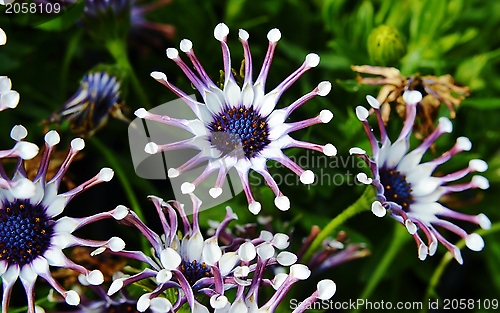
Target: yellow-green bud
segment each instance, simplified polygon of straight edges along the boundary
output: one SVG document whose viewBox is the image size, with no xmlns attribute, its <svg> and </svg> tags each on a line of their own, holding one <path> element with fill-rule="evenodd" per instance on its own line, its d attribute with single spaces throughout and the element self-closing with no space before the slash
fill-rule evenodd
<svg viewBox="0 0 500 313">
<path fill-rule="evenodd" d="M 406 48 L 402 39 L 397 29 L 393 27 L 385 25 L 381 25 L 372 30 L 368 38 L 367 46 L 369 55 L 374 65 L 385 66 L 391 66 L 396 64 L 405 53 Z"/>
</svg>

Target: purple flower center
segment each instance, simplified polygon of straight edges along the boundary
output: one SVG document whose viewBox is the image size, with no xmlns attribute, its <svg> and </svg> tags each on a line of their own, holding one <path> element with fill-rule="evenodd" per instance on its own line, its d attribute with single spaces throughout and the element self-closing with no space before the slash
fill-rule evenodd
<svg viewBox="0 0 500 313">
<path fill-rule="evenodd" d="M 204 277 L 210 277 L 212 276 L 211 272 L 211 268 L 204 262 L 199 263 L 195 260 L 192 262 L 188 262 L 183 260 L 180 267 L 182 272 L 187 280 L 190 284 L 192 286 L 200 279 Z"/>
<path fill-rule="evenodd" d="M 0 260 L 8 261 L 9 264 L 15 264 L 22 266 L 31 262 L 39 256 L 43 255 L 50 245 L 50 241 L 53 233 L 53 223 L 45 213 L 45 210 L 40 206 L 33 206 L 25 201 L 17 200 L 12 203 L 4 203 L 0 204 Z"/>
<path fill-rule="evenodd" d="M 270 143 L 269 136 L 269 130 L 267 122 L 259 114 L 254 111 L 252 107 L 248 108 L 241 106 L 238 108 L 227 108 L 221 112 L 214 116 L 214 120 L 207 126 L 211 132 L 209 140 L 213 146 L 214 146 L 224 155 L 235 153 L 242 150 L 246 158 L 250 159 L 265 148 Z"/>
<path fill-rule="evenodd" d="M 394 169 L 388 169 L 384 167 L 379 170 L 381 184 L 384 186 L 384 195 L 388 201 L 394 202 L 400 205 L 404 211 L 408 211 L 410 205 L 414 199 L 411 193 L 411 184 L 406 181 L 406 175 L 402 174 L 401 172 Z"/>
</svg>

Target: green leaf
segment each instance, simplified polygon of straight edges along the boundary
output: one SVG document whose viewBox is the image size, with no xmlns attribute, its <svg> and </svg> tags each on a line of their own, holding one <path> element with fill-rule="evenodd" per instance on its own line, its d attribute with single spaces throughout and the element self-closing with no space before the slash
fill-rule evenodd
<svg viewBox="0 0 500 313">
<path fill-rule="evenodd" d="M 79 1 L 75 6 L 71 7 L 68 11 L 57 18 L 43 24 L 36 26 L 36 28 L 48 31 L 59 31 L 67 29 L 75 24 L 81 17 L 85 6 L 84 1 Z"/>
<path fill-rule="evenodd" d="M 461 106 L 471 107 L 483 110 L 489 110 L 500 109 L 500 98 L 467 98 L 462 102 Z"/>
</svg>

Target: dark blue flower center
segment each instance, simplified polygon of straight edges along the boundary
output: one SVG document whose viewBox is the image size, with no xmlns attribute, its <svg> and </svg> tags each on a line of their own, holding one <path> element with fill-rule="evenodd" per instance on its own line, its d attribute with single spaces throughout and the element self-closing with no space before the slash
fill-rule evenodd
<svg viewBox="0 0 500 313">
<path fill-rule="evenodd" d="M 10 264 L 16 264 L 22 266 L 31 262 L 39 256 L 43 255 L 50 245 L 50 240 L 53 233 L 53 222 L 46 215 L 44 209 L 40 206 L 33 206 L 26 201 L 17 200 L 12 203 L 0 203 L 0 260 L 6 260 Z"/>
<path fill-rule="evenodd" d="M 227 108 L 221 112 L 214 116 L 214 120 L 207 126 L 211 132 L 209 140 L 213 146 L 214 146 L 224 155 L 232 153 L 237 153 L 242 150 L 246 158 L 250 159 L 265 148 L 270 143 L 269 136 L 269 129 L 266 121 L 258 113 L 254 111 L 252 107 L 248 108 L 241 106 L 237 108 Z"/>
<path fill-rule="evenodd" d="M 210 277 L 212 276 L 211 272 L 211 268 L 204 262 L 199 263 L 195 260 L 192 262 L 184 261 L 184 259 L 181 263 L 181 270 L 187 280 L 190 284 L 192 286 L 200 279 L 204 277 Z"/>
<path fill-rule="evenodd" d="M 379 172 L 381 184 L 384 186 L 384 195 L 388 201 L 394 202 L 400 205 L 404 211 L 408 211 L 410 205 L 414 199 L 411 193 L 411 184 L 406 181 L 406 175 L 402 174 L 401 172 L 394 169 L 381 168 Z"/>
</svg>

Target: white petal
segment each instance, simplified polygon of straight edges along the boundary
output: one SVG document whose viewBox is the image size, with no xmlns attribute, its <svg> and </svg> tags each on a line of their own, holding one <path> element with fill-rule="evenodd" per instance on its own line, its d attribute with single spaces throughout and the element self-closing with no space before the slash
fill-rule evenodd
<svg viewBox="0 0 500 313">
<path fill-rule="evenodd" d="M 281 33 L 278 28 L 274 28 L 269 31 L 267 35 L 267 39 L 271 42 L 274 42 L 272 43 L 279 41 L 281 38 Z"/>
<path fill-rule="evenodd" d="M 255 215 L 256 215 L 260 212 L 261 208 L 261 204 L 258 202 L 255 201 L 251 203 L 248 206 L 249 211 Z"/>
<path fill-rule="evenodd" d="M 121 220 L 126 217 L 129 213 L 129 209 L 123 205 L 118 205 L 112 212 L 111 214 L 115 220 Z"/>
<path fill-rule="evenodd" d="M 327 156 L 333 156 L 337 155 L 337 150 L 335 146 L 329 143 L 323 147 L 323 153 Z"/>
<path fill-rule="evenodd" d="M 88 282 L 93 285 L 99 285 L 103 283 L 104 279 L 102 272 L 98 270 L 93 270 L 86 277 Z"/>
<path fill-rule="evenodd" d="M 202 235 L 200 231 L 198 231 L 187 241 L 184 252 L 186 253 L 189 260 L 189 261 L 193 261 L 195 260 L 200 261 L 202 254 L 204 244 L 204 240 Z"/>
<path fill-rule="evenodd" d="M 154 71 L 150 73 L 150 76 L 156 80 L 163 80 L 167 81 L 167 78 L 165 74 L 161 72 L 157 71 Z"/>
<path fill-rule="evenodd" d="M 102 168 L 99 173 L 98 176 L 98 180 L 101 181 L 108 182 L 112 179 L 114 175 L 114 171 L 112 169 L 108 168 Z"/>
<path fill-rule="evenodd" d="M 123 286 L 123 279 L 116 279 L 118 280 L 114 280 L 108 290 L 107 294 L 110 296 L 114 294 L 120 290 Z"/>
<path fill-rule="evenodd" d="M 223 190 L 223 189 L 219 187 L 214 187 L 216 188 L 211 188 L 209 191 L 210 196 L 215 199 L 216 198 L 220 196 L 222 194 Z"/>
<path fill-rule="evenodd" d="M 367 185 L 371 184 L 373 180 L 366 175 L 366 173 L 358 173 L 356 177 L 358 181 L 362 183 Z"/>
<path fill-rule="evenodd" d="M 166 54 L 169 59 L 175 59 L 179 57 L 179 54 L 177 49 L 173 48 L 167 48 L 166 50 Z"/>
<path fill-rule="evenodd" d="M 289 237 L 288 235 L 282 233 L 278 233 L 276 234 L 275 234 L 272 240 L 272 244 L 277 248 L 283 250 L 281 249 L 286 249 L 289 245 L 290 244 Z"/>
<path fill-rule="evenodd" d="M 71 148 L 75 151 L 80 151 L 84 149 L 85 145 L 85 141 L 81 138 L 76 138 L 71 141 Z"/>
<path fill-rule="evenodd" d="M 372 203 L 371 210 L 375 216 L 380 217 L 382 217 L 386 215 L 386 210 L 379 201 L 375 201 Z"/>
<path fill-rule="evenodd" d="M 112 237 L 108 242 L 109 249 L 114 252 L 122 251 L 125 247 L 126 244 L 125 243 L 122 238 L 116 237 Z"/>
<path fill-rule="evenodd" d="M 169 247 L 168 247 L 160 252 L 160 259 L 163 266 L 166 269 L 172 270 L 177 268 L 181 263 L 182 260 L 179 254 L 173 249 Z"/>
<path fill-rule="evenodd" d="M 469 162 L 469 167 L 473 170 L 479 172 L 485 172 L 488 168 L 488 164 L 483 160 L 478 159 L 474 159 Z"/>
<path fill-rule="evenodd" d="M 415 90 L 408 90 L 403 93 L 403 100 L 408 104 L 415 104 L 421 101 L 422 99 L 422 95 L 419 91 Z"/>
<path fill-rule="evenodd" d="M 305 170 L 300 176 L 300 181 L 304 184 L 311 184 L 314 182 L 315 178 L 315 177 L 314 173 L 310 170 Z"/>
<path fill-rule="evenodd" d="M 192 49 L 193 45 L 191 41 L 188 39 L 182 39 L 180 43 L 180 50 L 183 52 L 188 52 Z"/>
<path fill-rule="evenodd" d="M 475 233 L 471 233 L 473 234 L 468 235 L 465 239 L 466 244 L 468 248 L 474 251 L 481 251 L 484 247 L 484 242 L 483 238 L 479 235 Z"/>
<path fill-rule="evenodd" d="M 416 233 L 418 229 L 417 227 L 411 220 L 407 219 L 405 222 L 405 226 L 410 234 L 412 235 Z"/>
<path fill-rule="evenodd" d="M 331 298 L 335 294 L 336 290 L 336 285 L 333 281 L 328 279 L 325 279 L 318 282 L 317 287 L 318 295 L 317 297 L 322 300 L 327 300 Z"/>
<path fill-rule="evenodd" d="M 440 117 L 442 118 L 439 118 L 439 126 L 443 131 L 447 133 L 451 133 L 453 129 L 453 126 L 451 122 L 448 118 L 444 117 Z"/>
<path fill-rule="evenodd" d="M 206 263 L 211 266 L 218 262 L 222 256 L 222 251 L 217 242 L 217 238 L 213 237 L 208 239 L 207 239 L 203 248 L 202 256 L 202 260 Z"/>
<path fill-rule="evenodd" d="M 273 234 L 270 232 L 266 230 L 262 230 L 259 237 L 263 240 L 267 242 L 271 242 L 274 238 Z"/>
<path fill-rule="evenodd" d="M 150 306 L 150 303 L 151 301 L 149 297 L 150 297 L 151 293 L 145 293 L 138 299 L 137 304 L 137 309 L 139 312 L 143 312 L 147 310 Z"/>
<path fill-rule="evenodd" d="M 324 81 L 320 83 L 319 83 L 317 87 L 318 89 L 318 95 L 321 96 L 325 96 L 329 94 L 331 90 L 332 86 L 332 84 L 328 81 Z"/>
<path fill-rule="evenodd" d="M 288 276 L 288 274 L 284 273 L 280 273 L 276 275 L 272 281 L 272 285 L 275 290 L 278 290 L 279 287 L 281 287 Z"/>
<path fill-rule="evenodd" d="M 33 182 L 26 178 L 21 178 L 17 180 L 16 180 L 10 190 L 10 192 L 14 198 L 21 199 L 26 199 L 31 197 L 35 195 L 37 191 L 36 186 Z"/>
<path fill-rule="evenodd" d="M 266 243 L 261 243 L 257 248 L 257 253 L 261 259 L 265 260 L 269 259 L 274 256 L 275 250 L 272 244 Z"/>
<path fill-rule="evenodd" d="M 221 272 L 221 275 L 224 276 L 228 275 L 234 268 L 238 263 L 240 260 L 239 256 L 234 252 L 227 252 L 222 255 L 222 256 L 219 261 L 219 268 Z"/>
<path fill-rule="evenodd" d="M 18 92 L 13 90 L 9 90 L 1 94 L 0 104 L 2 102 L 2 106 L 13 109 L 14 108 L 16 108 L 19 102 L 20 98 L 20 96 Z"/>
<path fill-rule="evenodd" d="M 61 218 L 57 221 L 57 222 L 54 227 L 54 232 L 57 233 L 71 233 L 75 230 L 79 223 L 78 219 L 74 219 L 66 216 Z"/>
<path fill-rule="evenodd" d="M 322 123 L 328 123 L 332 120 L 333 116 L 334 116 L 332 112 L 328 110 L 323 110 L 320 112 L 320 116 L 319 116 Z"/>
<path fill-rule="evenodd" d="M 301 280 L 304 280 L 308 278 L 310 276 L 311 272 L 307 266 L 302 264 L 295 264 L 290 267 L 290 275 L 293 279 L 294 278 Z"/>
<path fill-rule="evenodd" d="M 295 264 L 298 258 L 297 257 L 295 254 L 287 251 L 281 251 L 277 256 L 277 260 L 280 265 L 285 266 L 290 266 L 293 264 Z"/>
<path fill-rule="evenodd" d="M 408 144 L 405 138 L 403 138 L 394 142 L 394 143 L 390 148 L 390 150 L 388 154 L 387 159 L 385 163 L 388 168 L 396 168 L 398 164 L 407 152 L 408 150 Z"/>
<path fill-rule="evenodd" d="M 472 185 L 484 190 L 489 188 L 489 182 L 485 177 L 476 175 L 477 176 L 473 176 L 471 181 Z"/>
<path fill-rule="evenodd" d="M 66 294 L 64 295 L 66 303 L 69 305 L 75 306 L 80 304 L 80 298 L 79 294 L 75 291 L 73 290 L 69 290 L 71 291 L 66 292 Z"/>
<path fill-rule="evenodd" d="M 220 23 L 215 27 L 214 32 L 214 37 L 219 41 L 224 41 L 227 36 L 229 33 L 229 29 L 227 25 L 223 23 Z"/>
<path fill-rule="evenodd" d="M 188 194 L 194 192 L 194 191 L 196 187 L 194 184 L 188 182 L 184 182 L 181 186 L 181 192 L 184 194 Z"/>
<path fill-rule="evenodd" d="M 19 142 L 17 142 L 13 149 L 15 149 L 23 160 L 29 160 L 33 158 L 37 155 L 39 151 L 39 147 L 33 143 L 22 141 Z"/>
<path fill-rule="evenodd" d="M 145 146 L 144 151 L 149 154 L 153 154 L 157 153 L 159 149 L 158 145 L 153 142 L 150 142 Z"/>
<path fill-rule="evenodd" d="M 157 297 L 150 300 L 150 306 L 149 308 L 154 312 L 157 313 L 171 312 L 169 311 L 173 308 L 171 302 L 167 299 L 163 297 Z"/>
<path fill-rule="evenodd" d="M 355 112 L 356 110 L 356 114 L 357 118 L 361 121 L 366 121 L 369 115 L 369 114 L 368 110 L 362 106 L 357 106 Z"/>
<path fill-rule="evenodd" d="M 7 37 L 4 31 L 2 31 L 4 30 L 0 28 L 0 45 L 5 45 L 7 41 Z"/>
<path fill-rule="evenodd" d="M 429 253 L 427 252 L 429 251 L 427 246 L 424 244 L 420 244 L 418 248 L 418 256 L 421 261 L 424 261 Z"/>
<path fill-rule="evenodd" d="M 311 67 L 315 67 L 319 64 L 320 60 L 320 56 L 314 53 L 311 53 L 307 55 L 305 59 L 306 66 Z"/>
<path fill-rule="evenodd" d="M 51 147 L 57 145 L 60 141 L 60 137 L 56 130 L 52 130 L 48 132 L 47 132 L 44 138 L 46 143 Z"/>
<path fill-rule="evenodd" d="M 369 103 L 371 107 L 375 109 L 379 109 L 380 108 L 380 104 L 378 100 L 372 96 L 371 95 L 367 95 L 366 98 L 367 102 Z"/>
<path fill-rule="evenodd" d="M 156 281 L 160 284 L 162 284 L 168 281 L 172 278 L 172 273 L 171 271 L 166 269 L 161 269 L 156 276 Z"/>
<path fill-rule="evenodd" d="M 468 151 L 472 148 L 472 144 L 470 140 L 466 137 L 459 137 L 458 139 L 457 137 L 456 143 L 459 149 L 464 151 Z"/>
<path fill-rule="evenodd" d="M 248 262 L 252 260 L 256 257 L 256 249 L 254 245 L 250 242 L 245 242 L 240 246 L 238 250 L 238 254 L 241 260 Z"/>
<path fill-rule="evenodd" d="M 217 309 L 223 309 L 229 302 L 227 298 L 223 295 L 214 294 L 210 299 L 210 304 L 212 308 Z"/>
<path fill-rule="evenodd" d="M 354 147 L 350 149 L 349 152 L 350 155 L 356 154 L 360 154 L 361 155 L 366 154 L 366 151 L 362 149 L 357 147 Z"/>
<path fill-rule="evenodd" d="M 491 227 L 491 222 L 488 217 L 484 214 L 483 215 L 482 213 L 477 216 L 478 218 L 480 227 L 486 230 L 490 229 Z"/>
<path fill-rule="evenodd" d="M 288 197 L 284 196 L 279 196 L 275 198 L 274 202 L 277 208 L 282 211 L 287 211 L 290 207 L 290 201 Z"/>
<path fill-rule="evenodd" d="M 27 264 L 22 267 L 19 275 L 20 279 L 26 282 L 28 282 L 28 284 L 33 284 L 35 280 L 36 280 L 38 275 L 37 274 L 30 265 L 31 264 Z"/>
</svg>

